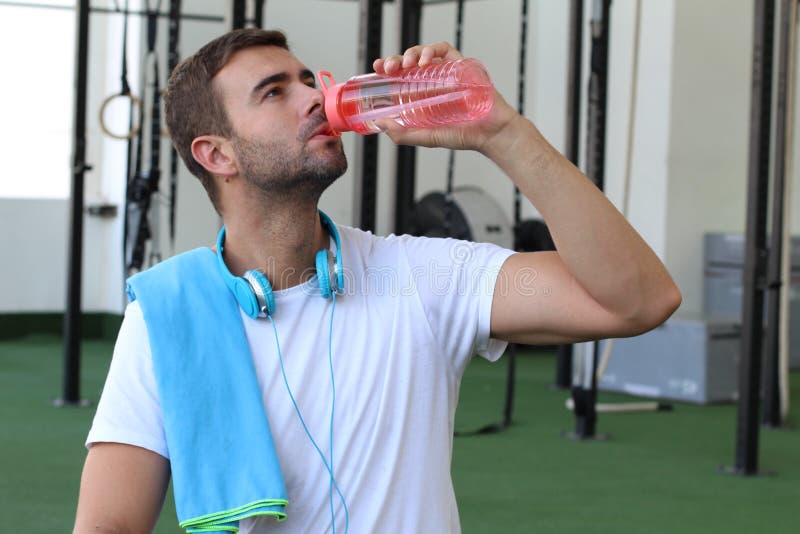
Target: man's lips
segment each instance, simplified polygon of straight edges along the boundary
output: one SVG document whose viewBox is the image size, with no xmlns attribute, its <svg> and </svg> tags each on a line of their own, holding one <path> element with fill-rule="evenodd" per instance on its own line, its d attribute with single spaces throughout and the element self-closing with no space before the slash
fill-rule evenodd
<svg viewBox="0 0 800 534">
<path fill-rule="evenodd" d="M 336 132 L 331 128 L 329 123 L 323 114 L 319 114 L 312 116 L 302 129 L 298 138 L 304 141 L 310 140 L 314 137 L 319 136 L 323 136 L 328 137 L 333 136 L 337 136 Z"/>
<path fill-rule="evenodd" d="M 312 131 L 308 137 L 309 140 L 317 136 L 332 137 L 336 137 L 336 132 L 332 129 L 327 121 L 325 121 Z"/>
</svg>

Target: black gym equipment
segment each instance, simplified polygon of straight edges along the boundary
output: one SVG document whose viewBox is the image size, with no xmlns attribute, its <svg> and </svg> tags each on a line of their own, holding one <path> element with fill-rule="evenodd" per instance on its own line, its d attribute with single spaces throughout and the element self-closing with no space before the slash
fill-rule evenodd
<svg viewBox="0 0 800 534">
<path fill-rule="evenodd" d="M 731 471 L 740 475 L 755 475 L 758 471 L 758 431 L 764 292 L 766 269 L 767 196 L 768 191 L 771 132 L 772 83 L 774 25 L 774 0 L 755 0 L 753 61 L 752 66 L 751 122 L 747 198 L 747 206 L 744 277 L 742 347 L 740 357 L 739 380 L 739 396 L 735 464 Z"/>
<path fill-rule="evenodd" d="M 85 173 L 93 168 L 86 160 L 86 118 L 88 90 L 89 42 L 90 13 L 133 15 L 141 16 L 148 14 L 140 11 L 91 7 L 89 0 L 79 0 L 75 8 L 77 22 L 76 27 L 75 92 L 73 126 L 72 175 L 70 197 L 70 213 L 66 303 L 64 319 L 64 370 L 62 396 L 53 402 L 57 406 L 84 406 L 88 404 L 80 395 L 80 365 L 81 313 L 84 195 Z M 200 14 L 181 14 L 180 19 L 213 22 L 224 22 L 224 18 Z M 157 18 L 169 17 L 169 14 L 157 13 Z"/>
<path fill-rule="evenodd" d="M 776 101 L 772 201 L 770 251 L 767 268 L 766 321 L 764 371 L 762 424 L 769 428 L 783 428 L 784 424 L 781 402 L 781 343 L 786 343 L 787 339 L 781 339 L 780 328 L 785 310 L 781 309 L 781 294 L 791 283 L 784 271 L 784 261 L 788 262 L 790 254 L 784 252 L 789 231 L 783 231 L 789 215 L 784 206 L 789 197 L 786 193 L 787 167 L 791 149 L 787 134 L 789 118 L 793 111 L 790 101 L 794 90 L 794 53 L 796 45 L 796 32 L 797 0 L 782 0 L 780 6 L 778 48 L 778 63 Z"/>
<path fill-rule="evenodd" d="M 104 134 L 116 139 L 124 139 L 129 140 L 138 134 L 140 125 L 133 122 L 133 112 L 141 107 L 141 100 L 132 93 L 128 78 L 127 48 L 128 34 L 128 12 L 129 2 L 126 0 L 124 9 L 123 20 L 121 70 L 120 80 L 121 86 L 119 93 L 111 95 L 105 99 L 101 105 L 99 113 L 99 125 Z M 130 104 L 129 121 L 129 127 L 127 133 L 116 133 L 111 131 L 106 125 L 105 112 L 109 104 L 120 98 L 124 98 L 128 100 Z M 128 145 L 128 167 L 130 164 L 130 156 L 131 142 Z"/>
<path fill-rule="evenodd" d="M 414 206 L 415 190 L 416 147 L 404 145 L 397 147 L 395 182 L 395 211 L 394 232 L 398 235 L 411 232 L 411 218 Z M 399 49 L 404 50 L 419 43 L 422 5 L 422 0 L 397 0 L 400 22 L 400 38 Z"/>
<path fill-rule="evenodd" d="M 264 9 L 266 0 L 233 0 L 231 7 L 231 19 L 232 21 L 231 28 L 235 29 L 252 27 L 259 28 L 263 28 L 264 16 Z"/>
<path fill-rule="evenodd" d="M 455 158 L 456 150 L 450 149 L 448 155 L 448 159 L 446 189 L 444 211 L 443 227 L 444 235 L 451 235 L 452 199 L 454 184 Z M 461 52 L 462 46 L 464 8 L 465 0 L 457 0 L 455 32 L 455 48 Z"/>
<path fill-rule="evenodd" d="M 73 125 L 73 149 L 71 195 L 71 212 L 69 238 L 69 253 L 67 279 L 67 305 L 64 320 L 64 370 L 62 396 L 53 403 L 57 406 L 85 406 L 89 404 L 80 397 L 80 352 L 83 231 L 83 216 L 84 174 L 92 167 L 86 163 L 86 116 L 89 21 L 89 0 L 79 0 L 76 27 L 75 94 Z"/>
<path fill-rule="evenodd" d="M 723 468 L 721 472 L 743 476 L 753 476 L 764 474 L 758 470 L 759 448 L 759 422 L 760 416 L 769 428 L 781 425 L 778 396 L 778 332 L 768 324 L 768 331 L 765 379 L 762 385 L 762 363 L 765 291 L 770 290 L 768 318 L 777 324 L 780 311 L 777 306 L 778 292 L 782 283 L 779 266 L 784 255 L 782 230 L 785 222 L 782 205 L 782 198 L 786 175 L 785 161 L 787 156 L 786 136 L 788 111 L 787 96 L 792 90 L 788 73 L 794 68 L 791 61 L 796 29 L 796 0 L 781 0 L 779 16 L 780 37 L 779 48 L 778 106 L 774 163 L 772 243 L 768 251 L 767 244 L 768 195 L 770 175 L 773 64 L 775 0 L 755 0 L 752 66 L 752 80 L 745 250 L 742 339 L 739 366 L 739 397 L 737 415 L 735 466 Z M 765 400 L 764 413 L 759 413 L 762 386 Z"/>
<path fill-rule="evenodd" d="M 180 26 L 181 0 L 170 0 L 168 27 L 168 71 L 170 75 L 178 64 L 180 60 L 179 44 Z M 174 251 L 175 241 L 176 216 L 177 196 L 178 166 L 179 157 L 177 151 L 172 143 L 170 143 L 169 192 L 169 226 L 170 246 Z"/>
<path fill-rule="evenodd" d="M 161 93 L 158 55 L 156 51 L 156 41 L 158 22 L 157 14 L 160 10 L 161 0 L 152 9 L 148 0 L 146 4 L 147 34 L 147 48 L 144 60 L 143 76 L 141 86 L 144 102 L 149 100 L 144 96 L 147 89 L 147 65 L 151 65 L 149 109 L 144 105 L 139 106 L 139 126 L 136 142 L 134 174 L 127 184 L 126 198 L 124 244 L 126 270 L 129 275 L 162 260 L 158 237 L 159 227 L 150 220 L 150 209 L 152 198 L 159 190 L 161 172 L 160 167 L 161 133 Z M 143 152 L 145 141 L 146 123 L 149 124 L 149 167 L 144 169 Z M 145 265 L 145 246 L 150 240 L 150 255 Z"/>
<path fill-rule="evenodd" d="M 470 186 L 455 187 L 449 194 L 436 191 L 428 193 L 420 199 L 415 208 L 413 234 L 428 237 L 450 237 L 469 241 L 493 243 L 504 248 L 513 248 L 514 242 L 513 227 L 500 205 L 479 188 Z M 528 238 L 534 240 L 533 235 Z"/>
<path fill-rule="evenodd" d="M 100 112 L 100 125 L 103 132 L 115 139 L 128 139 L 126 173 L 126 204 L 124 213 L 123 254 L 125 269 L 128 273 L 140 270 L 144 263 L 145 244 L 152 239 L 149 265 L 160 260 L 160 251 L 154 236 L 159 230 L 151 231 L 150 208 L 152 197 L 159 191 L 161 135 L 167 135 L 161 127 L 160 114 L 161 88 L 159 82 L 160 70 L 156 49 L 157 22 L 160 14 L 161 0 L 153 9 L 147 2 L 145 12 L 147 20 L 147 51 L 144 59 L 143 78 L 141 82 L 142 98 L 137 98 L 131 92 L 128 80 L 127 36 L 129 9 L 129 4 L 126 0 L 123 10 L 115 0 L 115 6 L 123 15 L 121 91 L 105 99 Z M 128 134 L 113 134 L 104 124 L 104 110 L 111 101 L 120 97 L 126 97 L 131 102 L 131 116 Z M 173 69 L 179 60 L 177 48 L 180 25 L 181 0 L 171 0 L 168 14 L 169 34 L 168 58 L 169 72 Z M 170 156 L 169 210 L 169 229 L 170 241 L 174 246 L 178 158 L 176 151 L 172 146 Z M 150 164 L 148 170 L 143 169 L 143 148 L 145 144 L 145 130 L 149 124 Z M 151 85 L 149 89 L 146 77 L 148 62 L 152 63 Z M 138 120 L 133 120 L 133 109 L 138 109 Z M 135 152 L 135 162 L 131 158 Z"/>
<path fill-rule="evenodd" d="M 352 223 L 363 230 L 376 232 L 376 214 L 379 136 L 355 136 L 355 158 L 358 164 L 355 168 L 355 177 L 353 203 L 354 219 Z M 363 72 L 371 72 L 374 59 L 381 56 L 383 0 L 360 0 L 360 6 L 358 63 L 361 67 Z"/>
</svg>

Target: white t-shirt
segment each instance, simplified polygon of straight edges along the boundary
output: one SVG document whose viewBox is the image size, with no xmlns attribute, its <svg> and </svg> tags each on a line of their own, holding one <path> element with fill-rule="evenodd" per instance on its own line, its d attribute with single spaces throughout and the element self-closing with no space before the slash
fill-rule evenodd
<svg viewBox="0 0 800 534">
<path fill-rule="evenodd" d="M 346 293 L 336 298 L 331 344 L 335 384 L 334 473 L 349 510 L 350 533 L 381 533 L 460 532 L 458 514 L 450 473 L 454 419 L 460 381 L 468 361 L 476 353 L 490 360 L 498 359 L 507 344 L 489 337 L 491 303 L 498 273 L 511 251 L 488 244 L 404 236 L 377 237 L 354 228 L 340 227 Z M 241 314 L 288 493 L 287 520 L 281 524 L 269 517 L 241 520 L 241 533 L 271 532 L 292 533 L 330 531 L 329 475 L 302 427 L 283 380 L 274 333 L 268 318 L 253 319 Z M 316 279 L 275 293 L 275 321 L 288 384 L 312 436 L 326 457 L 330 457 L 331 377 L 329 362 L 329 341 L 332 301 L 321 298 Z M 145 322 L 137 301 L 127 307 L 104 390 L 86 443 L 123 442 L 142 447 L 169 458 Z M 345 515 L 341 500 L 334 494 L 336 532 L 345 532 Z M 248 439 L 247 428 L 242 428 L 241 439 Z"/>
</svg>

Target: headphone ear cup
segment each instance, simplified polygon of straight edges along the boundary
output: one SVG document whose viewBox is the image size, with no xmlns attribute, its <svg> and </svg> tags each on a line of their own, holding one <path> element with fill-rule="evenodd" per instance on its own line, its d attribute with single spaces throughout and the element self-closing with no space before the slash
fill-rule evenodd
<svg viewBox="0 0 800 534">
<path fill-rule="evenodd" d="M 249 282 L 243 278 L 235 278 L 232 284 L 232 288 L 236 299 L 245 314 L 252 318 L 257 318 L 260 310 L 255 293 Z"/>
<path fill-rule="evenodd" d="M 316 267 L 317 277 L 321 294 L 325 298 L 331 298 L 333 291 L 331 284 L 331 277 L 328 258 L 328 250 L 319 250 L 316 255 Z"/>
<path fill-rule="evenodd" d="M 344 277 L 344 272 L 342 264 L 341 254 L 340 250 L 337 244 L 337 249 L 334 261 L 334 269 L 335 291 L 339 294 L 343 294 L 345 286 Z"/>
<path fill-rule="evenodd" d="M 243 279 L 247 281 L 251 293 L 255 299 L 258 312 L 263 311 L 269 316 L 273 315 L 275 308 L 275 304 L 273 292 L 271 285 L 265 275 L 259 271 L 255 270 L 249 270 L 244 273 Z"/>
<path fill-rule="evenodd" d="M 329 274 L 332 284 L 328 284 L 329 288 L 332 285 L 331 291 L 342 295 L 345 286 L 344 273 L 342 263 L 342 248 L 340 235 L 336 226 L 330 218 L 323 212 L 319 210 L 320 221 L 329 232 L 335 243 L 336 251 L 334 258 L 332 262 L 333 266 L 333 274 Z M 319 260 L 317 264 L 318 275 L 321 272 L 319 268 Z M 331 273 L 327 269 L 326 272 Z"/>
</svg>

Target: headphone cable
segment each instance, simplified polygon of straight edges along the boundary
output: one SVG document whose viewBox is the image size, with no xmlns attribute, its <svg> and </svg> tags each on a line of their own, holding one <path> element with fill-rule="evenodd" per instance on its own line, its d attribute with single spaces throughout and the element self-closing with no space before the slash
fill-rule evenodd
<svg viewBox="0 0 800 534">
<path fill-rule="evenodd" d="M 331 449 L 331 459 L 330 464 L 327 460 L 311 434 L 300 411 L 299 407 L 291 391 L 285 371 L 276 325 L 271 315 L 267 315 L 273 328 L 282 376 L 285 385 L 296 413 L 307 436 L 320 457 L 330 477 L 330 484 L 335 490 L 342 502 L 345 514 L 345 534 L 347 534 L 349 527 L 349 513 L 345 499 L 334 476 L 333 465 L 333 420 L 335 404 L 335 387 L 333 374 L 332 353 L 332 331 L 333 319 L 335 308 L 335 292 L 333 295 L 333 307 L 331 313 L 329 339 L 329 360 L 331 373 L 332 391 L 332 404 L 330 429 Z M 332 528 L 333 534 L 335 534 L 335 516 L 333 508 L 333 494 L 331 490 L 330 497 L 330 504 L 332 519 Z"/>
<path fill-rule="evenodd" d="M 333 501 L 334 467 L 334 437 L 333 433 L 335 405 L 335 387 L 332 354 L 333 319 L 335 310 L 336 300 L 336 293 L 332 291 L 332 308 L 329 326 L 329 364 L 332 388 L 331 414 L 329 428 L 330 454 L 330 477 L 329 496 L 330 508 L 332 519 L 332 526 L 333 534 L 335 534 L 335 517 Z M 348 528 L 347 514 L 347 510 L 345 505 L 346 517 L 346 522 L 345 533 Z M 344 499 L 342 496 L 342 501 L 344 504 Z"/>
</svg>

